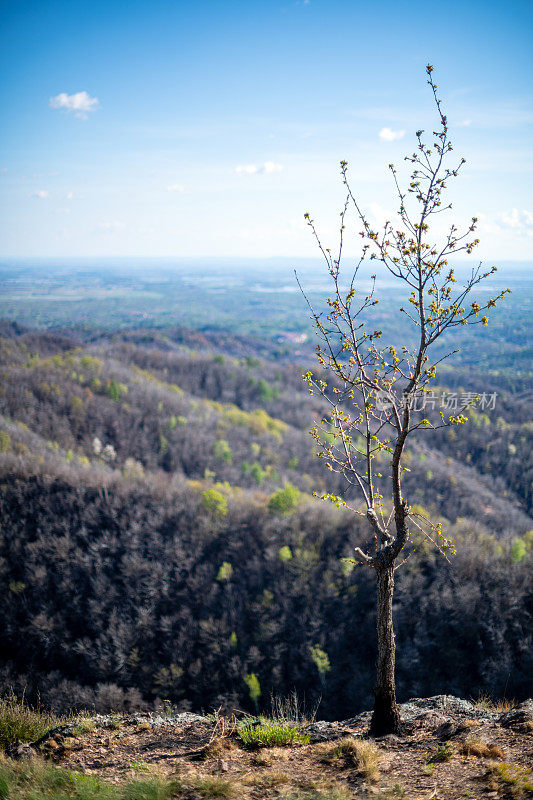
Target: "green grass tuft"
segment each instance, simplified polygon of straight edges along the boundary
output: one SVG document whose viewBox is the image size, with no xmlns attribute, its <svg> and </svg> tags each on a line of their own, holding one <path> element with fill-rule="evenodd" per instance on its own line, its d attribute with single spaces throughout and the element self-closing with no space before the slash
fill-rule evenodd
<svg viewBox="0 0 533 800">
<path fill-rule="evenodd" d="M 450 761 L 456 753 L 455 749 L 450 743 L 446 742 L 445 744 L 439 745 L 435 751 L 431 754 L 427 760 L 427 763 L 441 763 Z"/>
<path fill-rule="evenodd" d="M 516 706 L 516 701 L 511 699 L 510 700 L 504 699 L 494 699 L 489 695 L 485 693 L 480 693 L 476 699 L 472 701 L 477 707 L 498 713 L 506 713 Z"/>
<path fill-rule="evenodd" d="M 169 800 L 181 796 L 182 784 L 174 779 L 170 781 L 157 777 L 132 781 L 120 788 L 90 775 L 69 771 L 50 764 L 38 758 L 16 762 L 0 756 L 0 800 L 43 800 L 47 798 L 55 800 Z M 203 794 L 202 797 L 229 797 L 229 794 Z"/>
<path fill-rule="evenodd" d="M 269 747 L 274 747 L 298 744 L 307 744 L 309 741 L 309 735 L 299 733 L 298 729 L 294 726 L 275 722 L 276 721 L 263 721 L 259 724 L 251 723 L 246 724 L 237 732 L 244 745 L 250 748 Z"/>
<path fill-rule="evenodd" d="M 176 780 L 169 781 L 156 777 L 148 779 L 138 780 L 129 783 L 119 791 L 120 800 L 168 800 L 180 796 L 182 787 L 181 783 Z"/>
<path fill-rule="evenodd" d="M 94 777 L 67 771 L 46 763 L 40 759 L 35 758 L 18 762 L 14 762 L 4 758 L 0 758 L 0 800 L 42 800 L 47 797 L 56 800 L 118 800 L 116 789 L 110 785 L 103 783 Z"/>
</svg>

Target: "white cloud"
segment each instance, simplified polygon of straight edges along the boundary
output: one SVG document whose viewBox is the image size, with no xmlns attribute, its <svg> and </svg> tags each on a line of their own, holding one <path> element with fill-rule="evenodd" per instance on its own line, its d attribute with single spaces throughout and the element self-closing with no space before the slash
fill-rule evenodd
<svg viewBox="0 0 533 800">
<path fill-rule="evenodd" d="M 308 224 L 302 216 L 301 218 L 291 219 L 288 224 L 289 229 L 292 231 L 297 231 L 302 232 L 307 231 Z"/>
<path fill-rule="evenodd" d="M 515 208 L 510 211 L 501 212 L 498 216 L 500 224 L 502 227 L 511 229 L 518 234 L 530 236 L 533 236 L 533 212 L 525 210 L 519 210 Z"/>
<path fill-rule="evenodd" d="M 235 169 L 236 174 L 247 174 L 249 175 L 258 173 L 260 169 L 257 165 L 252 164 L 248 165 L 238 165 Z"/>
<path fill-rule="evenodd" d="M 282 172 L 283 168 L 281 164 L 269 161 L 270 162 L 266 162 L 260 170 L 260 172 L 264 172 L 265 174 Z"/>
<path fill-rule="evenodd" d="M 45 199 L 49 199 L 50 195 L 48 191 L 44 190 L 40 189 L 42 190 L 36 190 L 32 192 L 28 195 L 30 198 Z"/>
<path fill-rule="evenodd" d="M 67 200 L 71 200 L 74 199 L 74 193 L 73 191 L 69 191 L 68 193 L 67 191 L 66 198 Z"/>
<path fill-rule="evenodd" d="M 457 123 L 456 122 L 457 127 L 468 127 L 470 126 L 472 121 L 469 119 L 465 119 L 461 121 Z"/>
<path fill-rule="evenodd" d="M 173 184 L 166 187 L 168 192 L 185 193 L 186 189 L 184 185 L 182 184 Z"/>
<path fill-rule="evenodd" d="M 88 114 L 96 109 L 99 104 L 98 98 L 92 97 L 85 91 L 81 91 L 70 95 L 66 93 L 61 93 L 54 97 L 50 98 L 49 104 L 50 108 L 55 109 L 63 110 L 68 113 L 72 113 L 77 117 L 81 119 L 87 119 Z"/>
<path fill-rule="evenodd" d="M 405 130 L 397 130 L 395 131 L 388 127 L 383 127 L 379 133 L 379 137 L 381 140 L 391 142 L 403 138 L 405 134 Z"/>
<path fill-rule="evenodd" d="M 98 223 L 96 230 L 98 232 L 113 233 L 122 230 L 126 227 L 125 223 L 121 221 L 106 221 Z"/>
<path fill-rule="evenodd" d="M 242 175 L 267 174 L 278 173 L 283 170 L 283 166 L 277 162 L 268 161 L 261 165 L 250 164 L 248 165 L 238 165 L 235 169 L 235 173 Z"/>
<path fill-rule="evenodd" d="M 380 204 L 375 202 L 370 202 L 365 208 L 371 225 L 380 229 L 384 227 L 386 221 L 391 221 L 396 215 L 392 212 Z"/>
</svg>

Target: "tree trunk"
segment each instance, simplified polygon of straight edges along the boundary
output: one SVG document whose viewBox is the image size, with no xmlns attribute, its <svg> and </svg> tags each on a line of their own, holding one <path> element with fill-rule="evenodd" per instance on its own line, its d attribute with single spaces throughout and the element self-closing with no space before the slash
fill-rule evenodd
<svg viewBox="0 0 533 800">
<path fill-rule="evenodd" d="M 399 734 L 401 730 L 401 722 L 395 694 L 395 640 L 393 628 L 392 606 L 394 587 L 394 568 L 393 564 L 376 568 L 377 584 L 377 637 L 378 649 L 377 672 L 377 681 L 375 689 L 375 701 L 370 730 L 371 736 L 381 736 L 389 734 Z"/>
</svg>

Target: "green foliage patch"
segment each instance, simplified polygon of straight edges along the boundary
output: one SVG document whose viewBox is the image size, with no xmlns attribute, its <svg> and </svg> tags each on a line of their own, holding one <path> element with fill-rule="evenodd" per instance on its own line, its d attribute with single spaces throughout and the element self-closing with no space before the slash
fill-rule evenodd
<svg viewBox="0 0 533 800">
<path fill-rule="evenodd" d="M 208 489 L 202 493 L 201 506 L 215 518 L 222 518 L 226 516 L 228 511 L 227 500 L 225 496 L 222 493 L 215 489 Z"/>
<path fill-rule="evenodd" d="M 270 513 L 285 516 L 293 512 L 296 508 L 300 499 L 300 490 L 291 484 L 287 484 L 284 488 L 277 491 L 270 498 L 268 506 Z"/>
</svg>

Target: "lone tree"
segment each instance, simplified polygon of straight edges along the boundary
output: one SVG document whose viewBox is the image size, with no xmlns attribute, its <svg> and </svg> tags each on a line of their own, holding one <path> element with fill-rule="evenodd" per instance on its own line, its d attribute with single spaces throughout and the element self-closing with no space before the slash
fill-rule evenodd
<svg viewBox="0 0 533 800">
<path fill-rule="evenodd" d="M 334 254 L 323 245 L 310 214 L 304 214 L 325 259 L 334 287 L 325 312 L 315 311 L 306 295 L 319 339 L 317 352 L 320 374 L 306 373 L 304 377 L 312 393 L 319 391 L 327 402 L 325 418 L 311 430 L 328 469 L 339 473 L 361 494 L 365 510 L 351 509 L 367 518 L 371 537 L 367 547 L 355 549 L 356 561 L 375 570 L 377 582 L 377 673 L 374 708 L 370 731 L 374 736 L 400 732 L 401 722 L 395 692 L 395 642 L 392 611 L 395 569 L 402 563 L 415 526 L 444 553 L 454 545 L 442 535 L 441 527 L 416 516 L 402 490 L 403 461 L 407 439 L 418 429 L 431 429 L 466 422 L 465 407 L 451 416 L 429 414 L 425 407 L 438 364 L 457 350 L 439 356 L 435 353 L 437 341 L 459 326 L 489 323 L 482 312 L 495 306 L 507 290 L 481 304 L 472 299 L 472 290 L 497 269 L 493 266 L 484 271 L 480 263 L 463 283 L 457 279 L 449 261 L 462 252 L 470 255 L 479 241 L 475 236 L 477 220 L 474 216 L 463 233 L 452 223 L 438 243 L 433 228 L 434 217 L 452 209 L 442 201 L 448 182 L 457 176 L 465 160 L 448 167 L 452 149 L 447 123 L 432 75 L 432 65 L 425 67 L 440 123 L 428 145 L 422 130 L 416 131 L 417 145 L 415 152 L 404 159 L 411 164 L 408 185 L 402 190 L 394 164 L 389 164 L 399 204 L 395 224 L 388 220 L 379 232 L 373 229 L 350 187 L 347 162 L 340 163 L 346 198 L 340 218 L 339 244 Z M 367 293 L 357 290 L 360 265 L 369 260 L 379 261 L 408 296 L 408 302 L 397 310 L 414 328 L 414 344 L 382 343 L 382 331 L 371 328 L 372 310 L 380 301 L 376 297 L 376 274 Z M 345 284 L 340 283 L 346 216 L 351 209 L 356 214 L 362 239 L 362 253 Z M 383 500 L 384 484 L 392 496 L 392 507 L 386 510 Z M 321 497 L 347 506 L 342 498 L 325 493 Z M 329 385 L 324 379 L 327 371 L 333 375 Z"/>
</svg>

